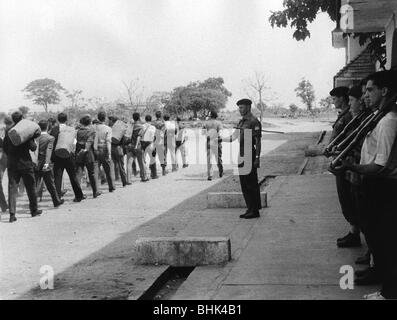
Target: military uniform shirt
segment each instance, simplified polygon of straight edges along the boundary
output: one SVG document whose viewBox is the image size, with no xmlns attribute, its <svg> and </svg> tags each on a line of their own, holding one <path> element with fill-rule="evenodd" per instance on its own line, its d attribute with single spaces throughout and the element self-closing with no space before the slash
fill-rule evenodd
<svg viewBox="0 0 397 320">
<path fill-rule="evenodd" d="M 343 130 L 348 123 L 352 120 L 352 116 L 348 108 L 347 108 L 339 114 L 337 119 L 333 125 L 332 127 L 333 129 L 332 135 L 330 141 L 334 140 Z"/>
<path fill-rule="evenodd" d="M 240 156 L 244 156 L 244 131 L 246 131 L 246 136 L 252 134 L 251 140 L 252 146 L 252 152 L 254 157 L 255 151 L 255 138 L 257 137 L 261 138 L 262 136 L 262 127 L 260 121 L 250 113 L 250 114 L 243 116 L 243 117 L 238 124 L 237 129 L 239 129 L 240 152 Z"/>
</svg>

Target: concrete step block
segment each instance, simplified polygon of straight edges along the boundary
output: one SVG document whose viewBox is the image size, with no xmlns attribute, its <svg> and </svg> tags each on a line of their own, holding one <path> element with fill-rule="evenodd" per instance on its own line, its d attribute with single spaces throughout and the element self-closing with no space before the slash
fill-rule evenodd
<svg viewBox="0 0 397 320">
<path fill-rule="evenodd" d="M 242 192 L 210 192 L 207 196 L 207 208 L 246 208 L 246 204 Z M 267 196 L 267 192 L 261 192 L 261 199 L 262 207 L 264 208 L 268 207 Z"/>
<path fill-rule="evenodd" d="M 141 238 L 136 241 L 135 251 L 137 264 L 156 265 L 167 265 L 179 267 L 222 264 L 231 260 L 231 246 L 230 239 L 225 237 L 159 237 L 157 238 Z"/>
</svg>

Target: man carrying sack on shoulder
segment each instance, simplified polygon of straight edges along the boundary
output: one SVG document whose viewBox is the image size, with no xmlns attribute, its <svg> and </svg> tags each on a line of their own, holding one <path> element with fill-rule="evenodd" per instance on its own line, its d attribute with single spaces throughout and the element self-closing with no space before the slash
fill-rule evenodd
<svg viewBox="0 0 397 320">
<path fill-rule="evenodd" d="M 12 119 L 15 125 L 9 129 L 6 133 L 3 147 L 7 157 L 8 180 L 9 180 L 8 184 L 9 194 L 8 194 L 10 218 L 10 223 L 17 221 L 16 215 L 16 201 L 18 190 L 18 185 L 22 177 L 23 182 L 24 182 L 29 200 L 29 206 L 32 218 L 33 217 L 41 215 L 42 210 L 38 210 L 38 207 L 36 191 L 36 185 L 34 171 L 34 165 L 29 151 L 34 151 L 38 148 L 35 142 L 34 143 L 35 134 L 28 134 L 24 132 L 29 137 L 25 142 L 22 138 L 19 145 L 14 145 L 10 137 L 10 131 L 17 126 L 17 125 L 23 118 L 22 114 L 18 111 L 17 111 L 12 114 Z M 26 128 L 21 128 L 19 129 L 23 130 Z M 22 134 L 19 135 L 21 138 Z"/>
</svg>

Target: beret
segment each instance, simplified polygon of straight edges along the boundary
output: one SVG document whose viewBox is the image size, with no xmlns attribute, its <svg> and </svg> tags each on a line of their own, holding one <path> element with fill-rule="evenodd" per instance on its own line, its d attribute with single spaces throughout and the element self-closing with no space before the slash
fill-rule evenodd
<svg viewBox="0 0 397 320">
<path fill-rule="evenodd" d="M 343 96 L 347 96 L 349 91 L 349 88 L 347 87 L 341 86 L 343 87 L 337 87 L 330 91 L 330 96 L 340 97 Z"/>
<path fill-rule="evenodd" d="M 348 95 L 357 98 L 355 99 L 360 99 L 362 96 L 362 90 L 361 86 L 354 86 L 350 88 Z"/>
<path fill-rule="evenodd" d="M 249 99 L 243 99 L 239 100 L 236 104 L 238 105 L 236 106 L 243 105 L 250 105 L 250 106 L 252 105 L 252 101 Z"/>
</svg>

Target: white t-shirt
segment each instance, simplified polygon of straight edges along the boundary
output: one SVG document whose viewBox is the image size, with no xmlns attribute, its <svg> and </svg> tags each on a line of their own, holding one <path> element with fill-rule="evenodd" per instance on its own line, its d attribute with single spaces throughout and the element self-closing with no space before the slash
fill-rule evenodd
<svg viewBox="0 0 397 320">
<path fill-rule="evenodd" d="M 153 142 L 156 133 L 156 129 L 152 124 L 146 123 L 148 124 L 144 124 L 144 126 L 143 130 L 144 134 L 142 140 L 143 141 L 149 142 Z"/>
<path fill-rule="evenodd" d="M 169 133 L 173 132 L 171 133 L 175 134 L 176 129 L 176 125 L 175 122 L 171 121 L 165 121 L 164 123 L 165 129 L 166 129 L 168 133 Z"/>
<path fill-rule="evenodd" d="M 360 164 L 369 164 L 374 163 L 381 166 L 385 166 L 387 163 L 392 150 L 392 147 L 397 134 L 397 111 L 391 111 L 382 118 L 377 125 L 374 130 L 369 133 L 368 134 L 365 139 L 361 151 L 361 157 Z M 393 171 L 393 177 L 395 174 Z"/>
</svg>

